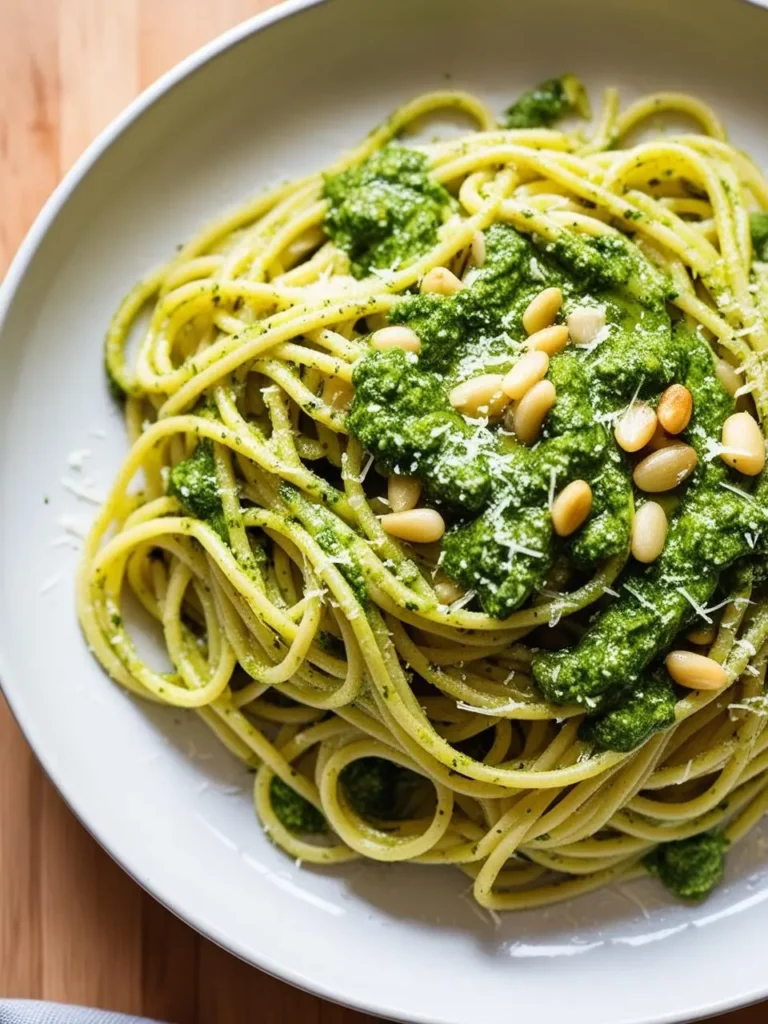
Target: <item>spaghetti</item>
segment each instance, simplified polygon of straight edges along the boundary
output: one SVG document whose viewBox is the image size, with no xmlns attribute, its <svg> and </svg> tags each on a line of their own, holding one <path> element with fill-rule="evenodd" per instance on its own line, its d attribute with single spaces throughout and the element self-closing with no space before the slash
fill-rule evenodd
<svg viewBox="0 0 768 1024">
<path fill-rule="evenodd" d="M 586 574 L 561 560 L 536 568 L 539 551 L 520 541 L 516 554 L 544 576 L 525 601 L 494 614 L 460 570 L 447 574 L 440 542 L 410 543 L 387 532 L 386 457 L 367 455 L 348 403 L 363 401 L 359 366 L 375 350 L 370 336 L 396 323 L 430 271 L 443 267 L 460 289 L 483 277 L 484 249 L 501 229 L 546 253 L 566 239 L 615 241 L 667 288 L 667 309 L 717 353 L 719 372 L 762 417 L 768 412 L 768 390 L 760 355 L 766 346 L 766 272 L 750 236 L 750 211 L 768 209 L 768 183 L 747 157 L 729 145 L 713 112 L 686 94 L 657 94 L 622 111 L 610 89 L 592 134 L 538 126 L 504 128 L 474 96 L 433 92 L 406 105 L 326 173 L 278 187 L 210 225 L 131 291 L 116 313 L 105 342 L 108 374 L 124 400 L 130 450 L 88 538 L 78 580 L 78 610 L 87 642 L 109 675 L 134 695 L 197 713 L 231 753 L 255 773 L 255 808 L 267 835 L 292 857 L 320 865 L 356 859 L 456 865 L 473 879 L 475 899 L 491 911 L 543 906 L 655 868 L 665 879 L 694 836 L 723 846 L 747 833 L 768 807 L 768 734 L 763 697 L 768 631 L 768 606 L 760 596 L 760 521 L 717 610 L 689 592 L 688 621 L 711 631 L 695 649 L 722 668 L 724 681 L 713 689 L 675 689 L 670 716 L 629 750 L 596 741 L 585 728 L 593 698 L 556 700 L 535 665 L 591 635 L 591 612 L 634 598 L 628 540 Z M 420 211 L 447 204 L 434 231 L 422 217 L 420 243 L 405 259 L 360 255 L 333 222 L 328 183 L 365 164 L 425 118 L 445 110 L 464 115 L 475 129 L 461 138 L 408 147 L 429 170 Z M 125 625 L 128 593 L 157 624 L 173 668 L 161 673 L 142 660 Z M 700 130 L 629 143 L 659 113 L 692 117 Z M 734 472 L 718 492 L 734 501 L 761 506 L 760 494 Z M 133 365 L 126 360 L 127 341 L 149 309 Z M 424 365 L 423 357 L 402 352 L 397 355 L 406 369 Z M 553 472 L 544 519 L 562 485 Z M 483 438 L 503 428 L 485 418 Z M 424 486 L 427 506 L 440 481 Z M 452 530 L 449 495 L 441 507 Z M 521 342 L 506 338 L 515 358 Z"/>
</svg>

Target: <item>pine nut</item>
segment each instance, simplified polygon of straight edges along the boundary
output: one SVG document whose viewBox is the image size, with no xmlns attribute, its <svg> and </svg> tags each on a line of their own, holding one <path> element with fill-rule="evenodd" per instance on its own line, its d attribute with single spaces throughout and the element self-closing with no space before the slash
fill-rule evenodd
<svg viewBox="0 0 768 1024">
<path fill-rule="evenodd" d="M 398 348 L 408 352 L 420 353 L 421 345 L 419 336 L 408 326 L 394 325 L 378 329 L 371 337 L 371 343 L 375 349 L 384 350 Z"/>
<path fill-rule="evenodd" d="M 533 444 L 538 438 L 544 421 L 548 413 L 555 403 L 556 397 L 556 391 L 554 386 L 549 380 L 541 380 L 523 395 L 515 409 L 513 418 L 514 430 L 519 440 L 525 444 Z"/>
<path fill-rule="evenodd" d="M 693 402 L 691 392 L 682 384 L 673 384 L 663 392 L 657 407 L 657 417 L 660 424 L 667 433 L 673 435 L 680 434 L 688 425 L 692 416 Z"/>
<path fill-rule="evenodd" d="M 327 378 L 323 387 L 322 398 L 333 409 L 339 411 L 346 410 L 352 402 L 354 395 L 354 391 L 351 385 L 342 379 L 335 377 Z"/>
<path fill-rule="evenodd" d="M 633 478 L 637 488 L 649 493 L 660 493 L 673 489 L 683 482 L 695 469 L 698 461 L 697 454 L 693 448 L 680 442 L 654 452 L 644 458 L 634 469 Z"/>
<path fill-rule="evenodd" d="M 662 507 L 657 502 L 649 501 L 641 505 L 634 517 L 632 525 L 631 548 L 632 553 L 637 561 L 648 564 L 656 560 L 664 548 L 668 529 L 668 520 Z"/>
<path fill-rule="evenodd" d="M 526 349 L 545 352 L 550 356 L 556 355 L 566 347 L 569 338 L 568 329 L 565 325 L 554 325 L 542 329 L 529 336 L 526 342 Z"/>
<path fill-rule="evenodd" d="M 421 294 L 437 294 L 448 296 L 462 290 L 464 286 L 461 280 L 446 267 L 435 267 L 426 273 L 422 279 L 420 286 Z"/>
<path fill-rule="evenodd" d="M 711 658 L 690 651 L 678 650 L 669 653 L 665 660 L 667 670 L 672 679 L 680 685 L 691 689 L 704 690 L 719 690 L 728 683 L 728 676 L 722 666 Z"/>
<path fill-rule="evenodd" d="M 549 366 L 549 356 L 544 350 L 527 351 L 503 378 L 501 386 L 505 394 L 511 399 L 517 401 L 532 387 L 546 376 Z"/>
<path fill-rule="evenodd" d="M 657 417 L 655 412 L 650 406 L 643 402 L 635 402 L 624 412 L 615 429 L 614 435 L 617 442 L 624 451 L 635 452 L 644 447 L 653 437 L 657 424 Z"/>
<path fill-rule="evenodd" d="M 422 483 L 418 478 L 405 475 L 394 474 L 388 478 L 388 499 L 390 507 L 393 513 L 405 512 L 415 508 L 418 503 L 422 489 Z"/>
<path fill-rule="evenodd" d="M 553 527 L 558 536 L 563 537 L 571 536 L 585 521 L 589 515 L 592 507 L 593 497 L 590 485 L 585 480 L 576 480 L 567 485 L 557 496 L 552 504 L 551 513 Z"/>
<path fill-rule="evenodd" d="M 757 421 L 747 412 L 739 412 L 728 417 L 723 425 L 721 457 L 726 464 L 744 474 L 750 476 L 758 475 L 764 468 L 766 457 L 764 437 Z"/>
<path fill-rule="evenodd" d="M 646 446 L 647 449 L 654 451 L 667 447 L 678 442 L 673 438 L 668 435 L 661 425 L 657 423 L 654 433 Z"/>
<path fill-rule="evenodd" d="M 573 309 L 566 319 L 567 327 L 573 344 L 577 346 L 585 346 L 592 343 L 605 326 L 606 322 L 605 310 L 601 307 L 581 306 Z"/>
<path fill-rule="evenodd" d="M 529 304 L 523 314 L 522 321 L 524 329 L 528 335 L 534 334 L 553 323 L 562 305 L 563 297 L 561 288 L 553 287 L 542 290 Z"/>
<path fill-rule="evenodd" d="M 435 510 L 427 508 L 418 508 L 385 515 L 380 519 L 383 529 L 390 535 L 405 541 L 415 543 L 431 543 L 440 539 L 445 531 L 445 523 L 441 515 Z"/>
<path fill-rule="evenodd" d="M 484 374 L 466 381 L 451 390 L 449 397 L 452 406 L 462 413 L 473 418 L 484 417 L 492 418 L 501 415 L 509 401 L 502 389 L 503 376 L 499 374 Z"/>
<path fill-rule="evenodd" d="M 484 233 L 477 231 L 472 238 L 470 253 L 471 261 L 474 267 L 480 268 L 484 265 L 486 257 L 486 245 Z"/>
<path fill-rule="evenodd" d="M 692 643 L 699 646 L 711 646 L 715 639 L 716 635 L 716 630 L 714 625 L 708 625 L 690 631 L 686 634 L 686 638 Z"/>
<path fill-rule="evenodd" d="M 442 605 L 449 605 L 460 599 L 464 595 L 465 591 L 455 582 L 447 578 L 443 578 L 435 583 L 434 587 L 438 602 Z"/>
<path fill-rule="evenodd" d="M 735 397 L 737 391 L 742 386 L 744 382 L 742 377 L 730 363 L 725 360 L 720 358 L 715 358 L 715 371 L 718 378 L 724 389 L 731 397 Z"/>
</svg>

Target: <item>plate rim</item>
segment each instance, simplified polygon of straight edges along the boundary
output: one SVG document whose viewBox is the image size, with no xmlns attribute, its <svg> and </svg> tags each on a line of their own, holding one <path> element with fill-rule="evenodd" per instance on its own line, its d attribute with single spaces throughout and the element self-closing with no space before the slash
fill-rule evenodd
<svg viewBox="0 0 768 1024">
<path fill-rule="evenodd" d="M 91 170 L 114 143 L 158 101 L 201 68 L 251 36 L 313 8 L 334 2 L 330 0 L 277 0 L 274 6 L 246 19 L 207 42 L 174 65 L 144 89 L 103 128 L 78 157 L 46 199 L 18 247 L 0 284 L 0 338 L 5 329 L 16 295 L 45 237 L 67 202 Z M 247 951 L 238 940 L 232 938 L 188 908 L 182 907 L 159 893 L 151 881 L 145 880 L 101 837 L 99 828 L 80 807 L 81 801 L 60 781 L 42 744 L 34 742 L 35 728 L 33 718 L 25 715 L 12 695 L 15 687 L 7 685 L 12 673 L 0 645 L 0 688 L 13 718 L 35 758 L 71 812 L 105 852 L 130 878 L 162 906 L 198 933 L 244 962 L 303 991 L 342 1006 L 390 1020 L 406 1019 L 413 1024 L 452 1024 L 446 1019 L 408 1011 L 408 1018 L 401 1018 L 402 1008 L 378 1005 L 366 1000 L 350 997 L 328 988 L 320 977 L 308 978 L 284 962 L 274 961 L 267 952 Z M 695 1009 L 693 1018 L 686 1012 L 670 1011 L 662 1015 L 625 1019 L 625 1024 L 680 1024 L 718 1017 L 727 1012 L 755 1005 L 768 998 L 768 978 L 752 991 L 725 997 Z M 739 2 L 768 12 L 768 0 L 709 0 L 719 6 Z"/>
</svg>

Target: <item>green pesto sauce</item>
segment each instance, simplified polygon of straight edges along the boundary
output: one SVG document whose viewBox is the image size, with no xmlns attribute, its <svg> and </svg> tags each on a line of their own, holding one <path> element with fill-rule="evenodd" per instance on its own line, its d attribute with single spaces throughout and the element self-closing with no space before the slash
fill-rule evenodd
<svg viewBox="0 0 768 1024">
<path fill-rule="evenodd" d="M 758 261 L 764 262 L 768 262 L 768 213 L 762 212 L 755 212 L 750 215 L 750 228 L 753 251 L 753 258 Z"/>
<path fill-rule="evenodd" d="M 346 649 L 344 644 L 339 638 L 324 630 L 319 630 L 316 636 L 315 642 L 320 649 L 336 658 L 343 659 L 346 655 Z"/>
<path fill-rule="evenodd" d="M 626 752 L 633 750 L 654 733 L 671 727 L 675 721 L 676 692 L 665 672 L 658 671 L 645 681 L 642 689 L 632 693 L 622 704 L 604 713 L 585 718 L 580 729 L 580 737 L 604 749 Z"/>
<path fill-rule="evenodd" d="M 596 616 L 577 647 L 535 655 L 532 675 L 545 697 L 553 703 L 580 703 L 591 716 L 582 733 L 600 748 L 629 751 L 672 723 L 675 692 L 666 676 L 652 674 L 653 664 L 714 596 L 724 571 L 752 553 L 756 540 L 768 530 L 766 502 L 748 493 L 750 484 L 723 464 L 714 447 L 734 406 L 716 377 L 711 349 L 704 339 L 680 322 L 672 324 L 666 305 L 670 287 L 631 243 L 614 237 L 589 239 L 564 231 L 555 243 L 538 245 L 508 226 L 495 225 L 486 232 L 486 263 L 467 277 L 467 287 L 452 297 L 428 295 L 405 298 L 392 313 L 390 322 L 408 324 L 421 336 L 419 357 L 399 351 L 371 352 L 356 364 L 348 427 L 385 470 L 420 477 L 430 502 L 440 508 L 449 523 L 442 545 L 442 570 L 475 593 L 487 614 L 502 618 L 526 603 L 544 582 L 556 559 L 564 556 L 584 571 L 628 548 L 633 504 L 644 500 L 631 483 L 631 464 L 612 438 L 613 419 L 635 396 L 655 404 L 669 383 L 684 382 L 694 397 L 694 415 L 681 439 L 696 448 L 700 464 L 681 490 L 664 552 L 651 567 L 631 563 L 617 585 L 621 596 Z M 605 310 L 607 327 L 590 347 L 570 347 L 550 360 L 549 376 L 557 389 L 557 402 L 547 417 L 539 444 L 522 447 L 498 425 L 465 419 L 451 407 L 448 396 L 452 386 L 485 372 L 505 373 L 522 351 L 522 312 L 538 291 L 555 284 L 564 291 L 563 317 L 576 305 L 597 304 Z M 594 507 L 584 526 L 565 542 L 554 535 L 548 505 L 550 496 L 578 477 L 590 482 Z"/>
<path fill-rule="evenodd" d="M 286 829 L 297 834 L 321 834 L 327 832 L 327 824 L 323 815 L 309 802 L 285 783 L 277 776 L 273 776 L 270 785 L 270 800 L 274 812 Z"/>
<path fill-rule="evenodd" d="M 648 871 L 659 878 L 666 888 L 682 899 L 698 901 L 707 897 L 723 878 L 725 866 L 725 854 L 729 842 L 721 832 L 711 831 L 682 840 L 661 844 L 645 857 L 644 863 Z"/>
<path fill-rule="evenodd" d="M 534 679 L 546 697 L 556 702 L 577 702 L 592 710 L 610 709 L 646 688 L 645 669 L 670 646 L 676 635 L 698 617 L 694 605 L 706 606 L 714 594 L 724 570 L 753 553 L 754 544 L 768 526 L 765 502 L 748 494 L 748 484 L 713 455 L 712 442 L 719 440 L 723 421 L 733 410 L 733 402 L 715 378 L 710 349 L 696 334 L 679 327 L 675 332 L 676 343 L 686 368 L 678 378 L 693 392 L 694 416 L 682 439 L 695 447 L 699 456 L 699 465 L 684 490 L 684 498 L 671 521 L 666 544 L 661 556 L 649 567 L 633 564 L 619 581 L 620 597 L 597 618 L 575 649 L 537 654 L 533 662 Z"/>
<path fill-rule="evenodd" d="M 339 535 L 335 524 L 328 524 L 316 532 L 315 539 L 318 544 L 340 571 L 351 588 L 357 600 L 363 607 L 367 607 L 368 601 L 368 593 L 364 575 L 359 565 L 350 552 L 347 539 Z"/>
<path fill-rule="evenodd" d="M 168 493 L 176 498 L 189 515 L 208 522 L 226 542 L 228 536 L 218 483 L 212 442 L 206 439 L 199 441 L 192 455 L 174 466 L 169 474 Z"/>
<path fill-rule="evenodd" d="M 571 74 L 558 78 L 554 78 L 543 82 L 535 88 L 523 94 L 504 112 L 501 123 L 503 127 L 513 129 L 548 127 L 564 116 L 575 111 L 582 112 L 585 102 L 582 85 Z"/>
<path fill-rule="evenodd" d="M 630 401 L 640 383 L 640 394 L 654 395 L 678 375 L 679 364 L 664 303 L 668 285 L 625 241 L 613 238 L 582 239 L 566 234 L 554 245 L 539 247 L 510 227 L 495 224 L 486 234 L 486 263 L 468 279 L 468 287 L 451 297 L 424 295 L 403 300 L 391 315 L 391 322 L 408 324 L 419 334 L 422 347 L 418 358 L 398 350 L 369 353 L 357 364 L 354 374 L 355 396 L 348 419 L 349 429 L 387 471 L 419 476 L 431 501 L 442 508 L 452 522 L 443 542 L 443 570 L 476 593 L 486 613 L 501 618 L 523 605 L 542 584 L 557 555 L 565 553 L 580 566 L 588 567 L 628 547 L 632 495 L 628 464 L 611 439 L 609 415 Z M 558 390 L 558 402 L 548 417 L 541 442 L 532 448 L 522 446 L 497 426 L 464 418 L 451 408 L 448 396 L 453 385 L 482 373 L 507 371 L 522 351 L 522 314 L 533 296 L 552 284 L 562 288 L 565 311 L 590 301 L 606 309 L 605 336 L 588 349 L 569 349 L 551 360 L 549 375 Z M 593 511 L 585 527 L 566 543 L 554 537 L 548 505 L 549 495 L 577 477 L 591 482 L 594 498 Z"/>
<path fill-rule="evenodd" d="M 368 757 L 354 761 L 343 769 L 339 778 L 343 792 L 352 808 L 362 817 L 386 820 L 398 820 L 410 816 L 414 805 L 423 787 L 423 779 L 419 775 L 384 758 Z"/>
<path fill-rule="evenodd" d="M 349 585 L 355 597 L 363 608 L 367 608 L 369 600 L 365 575 L 350 548 L 356 536 L 335 515 L 323 507 L 309 501 L 291 485 L 283 484 L 280 489 L 280 495 L 297 519 L 312 536 L 318 545 L 327 555 Z"/>
<path fill-rule="evenodd" d="M 128 394 L 112 372 L 107 362 L 105 360 L 104 367 L 107 380 L 108 389 L 112 398 L 121 405 L 124 404 Z"/>
<path fill-rule="evenodd" d="M 361 164 L 338 174 L 324 176 L 324 195 L 329 201 L 324 227 L 336 245 L 348 254 L 353 275 L 361 279 L 376 270 L 397 269 L 413 261 L 436 243 L 439 229 L 453 205 L 450 194 L 429 175 L 427 157 L 411 149 L 396 145 L 389 145 L 371 156 Z"/>
</svg>

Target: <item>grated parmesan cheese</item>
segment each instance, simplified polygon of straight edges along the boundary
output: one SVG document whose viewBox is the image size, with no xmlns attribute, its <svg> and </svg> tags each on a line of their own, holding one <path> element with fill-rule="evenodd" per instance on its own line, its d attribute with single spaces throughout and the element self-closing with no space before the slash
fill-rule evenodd
<svg viewBox="0 0 768 1024">
<path fill-rule="evenodd" d="M 712 618 L 708 615 L 707 610 L 696 601 L 684 587 L 678 586 L 676 589 L 689 603 L 697 614 L 708 623 L 712 624 Z"/>
<path fill-rule="evenodd" d="M 655 611 L 656 610 L 653 604 L 632 588 L 626 583 L 622 585 L 642 606 L 651 611 Z"/>
<path fill-rule="evenodd" d="M 57 574 L 50 577 L 42 583 L 39 589 L 39 592 L 42 596 L 52 590 L 61 580 L 61 574 Z"/>
<path fill-rule="evenodd" d="M 91 450 L 86 448 L 71 451 L 68 456 L 67 459 L 68 466 L 72 469 L 77 470 L 81 470 L 86 459 L 90 458 L 92 454 Z"/>
<path fill-rule="evenodd" d="M 472 705 L 462 701 L 457 701 L 456 705 L 458 709 L 475 713 L 491 717 L 501 717 L 507 712 L 514 712 L 523 709 L 527 706 L 524 702 L 514 701 L 507 702 L 506 704 L 498 705 L 492 708 L 485 708 Z"/>
<path fill-rule="evenodd" d="M 106 496 L 99 492 L 92 490 L 90 486 L 92 481 L 84 481 L 82 484 L 77 481 L 65 476 L 60 479 L 61 485 L 78 499 L 98 506 L 102 505 L 106 500 Z"/>
</svg>

